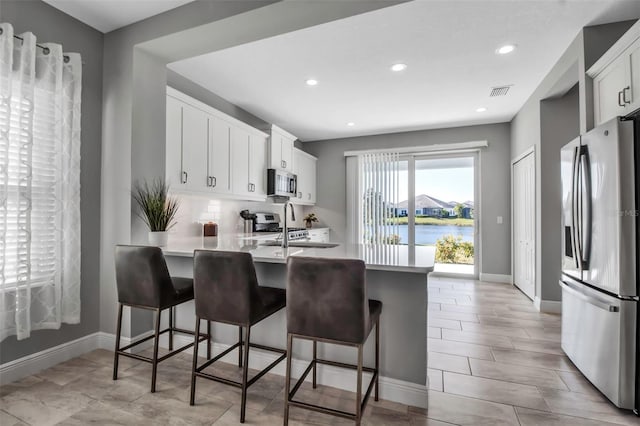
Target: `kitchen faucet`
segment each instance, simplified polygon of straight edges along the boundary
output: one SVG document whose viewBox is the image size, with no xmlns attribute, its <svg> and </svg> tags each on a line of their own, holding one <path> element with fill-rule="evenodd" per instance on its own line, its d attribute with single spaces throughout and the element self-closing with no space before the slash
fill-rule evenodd
<svg viewBox="0 0 640 426">
<path fill-rule="evenodd" d="M 287 221 L 287 209 L 289 205 L 291 208 L 291 220 L 296 221 L 294 207 L 292 203 L 288 199 L 284 204 L 284 219 L 282 235 L 283 235 L 282 242 L 282 248 L 289 248 L 289 241 Z"/>
</svg>

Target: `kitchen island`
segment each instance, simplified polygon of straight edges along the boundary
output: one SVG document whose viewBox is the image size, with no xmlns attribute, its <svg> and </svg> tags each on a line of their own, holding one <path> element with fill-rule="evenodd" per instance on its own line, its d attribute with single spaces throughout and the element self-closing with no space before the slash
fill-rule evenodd
<svg viewBox="0 0 640 426">
<path fill-rule="evenodd" d="M 266 240 L 231 235 L 227 237 L 195 237 L 170 239 L 169 244 L 163 249 L 171 274 L 178 276 L 192 276 L 192 259 L 194 250 L 201 249 L 250 252 L 254 258 L 259 285 L 286 288 L 286 259 L 290 256 L 305 256 L 321 258 L 350 258 L 365 260 L 368 297 L 383 302 L 383 308 L 380 324 L 380 390 L 382 398 L 425 408 L 427 403 L 427 282 L 429 272 L 433 271 L 435 252 L 434 247 L 410 247 L 402 245 L 378 246 L 343 244 L 330 248 L 291 247 L 286 248 L 262 245 Z M 284 310 L 270 317 L 252 328 L 252 342 L 283 348 L 286 347 L 286 316 Z M 318 366 L 318 379 L 320 383 L 349 390 L 355 390 L 355 373 L 328 366 Z M 318 355 L 323 358 L 350 363 L 355 363 L 355 349 L 327 344 L 318 344 Z M 213 329 L 214 351 L 219 353 L 237 340 L 237 328 L 216 323 Z M 307 360 L 311 359 L 311 342 L 299 341 L 294 345 L 293 366 L 294 377 L 299 376 Z M 193 302 L 178 306 L 177 320 L 181 327 L 194 327 Z M 249 364 L 256 368 L 261 368 L 272 360 L 270 354 L 252 350 Z M 374 365 L 373 336 L 365 346 L 365 365 Z M 284 362 L 272 371 L 284 375 Z M 233 353 L 228 358 L 228 362 L 238 362 Z"/>
</svg>

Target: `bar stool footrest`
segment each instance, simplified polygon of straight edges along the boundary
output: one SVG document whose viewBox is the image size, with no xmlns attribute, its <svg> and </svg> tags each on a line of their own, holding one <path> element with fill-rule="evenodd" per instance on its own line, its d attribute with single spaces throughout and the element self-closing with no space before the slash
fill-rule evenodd
<svg viewBox="0 0 640 426">
<path fill-rule="evenodd" d="M 123 347 L 116 351 L 119 356 L 123 356 L 139 360 L 144 362 L 153 363 L 153 358 L 127 352 L 125 351 L 145 342 L 154 338 L 155 334 L 151 335 L 140 339 Z M 175 355 L 195 345 L 193 341 L 162 356 L 157 359 L 158 363 Z M 174 328 L 167 328 L 159 332 L 159 336 L 167 332 L 171 331 L 186 334 L 195 335 L 195 332 L 189 330 Z M 199 342 L 205 341 L 211 337 L 207 333 L 200 336 Z"/>
</svg>

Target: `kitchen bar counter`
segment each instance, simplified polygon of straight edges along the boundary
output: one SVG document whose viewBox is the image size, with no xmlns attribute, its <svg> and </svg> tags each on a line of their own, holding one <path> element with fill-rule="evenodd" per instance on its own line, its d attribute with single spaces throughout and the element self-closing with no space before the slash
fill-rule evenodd
<svg viewBox="0 0 640 426">
<path fill-rule="evenodd" d="M 341 244 L 333 248 L 290 247 L 286 250 L 278 246 L 268 246 L 260 245 L 268 239 L 274 239 L 273 235 L 263 235 L 248 237 L 241 234 L 228 235 L 230 236 L 170 238 L 167 246 L 162 249 L 166 256 L 174 256 L 193 257 L 193 250 L 200 249 L 247 252 L 251 253 L 255 262 L 268 263 L 286 263 L 287 256 L 305 256 L 323 258 L 338 258 L 361 259 L 365 261 L 368 270 L 397 271 L 426 274 L 434 270 L 435 247 L 411 247 L 403 245 L 374 246 L 358 244 Z"/>
<path fill-rule="evenodd" d="M 266 239 L 246 238 L 242 235 L 213 237 L 171 238 L 164 251 L 171 275 L 191 277 L 193 272 L 193 249 L 228 250 L 252 253 L 259 285 L 286 288 L 286 257 L 291 256 L 306 256 L 330 258 L 356 258 L 365 260 L 368 298 L 382 301 L 383 307 L 380 323 L 381 360 L 380 365 L 380 386 L 381 398 L 419 407 L 427 408 L 427 278 L 434 265 L 434 249 L 427 247 L 388 246 L 376 249 L 369 246 L 343 244 L 333 248 L 287 248 L 259 245 Z M 255 326 L 251 333 L 254 343 L 286 348 L 286 312 L 282 310 Z M 318 369 L 318 383 L 354 391 L 356 382 L 353 372 L 320 365 Z M 319 357 L 352 364 L 357 360 L 353 348 L 323 343 L 317 345 Z M 219 353 L 237 341 L 237 328 L 222 324 L 213 324 L 214 353 Z M 293 352 L 293 373 L 297 378 L 312 355 L 311 342 L 297 340 Z M 191 328 L 194 321 L 193 301 L 177 307 L 177 324 Z M 252 368 L 260 369 L 272 361 L 271 355 L 252 350 L 249 363 Z M 365 346 L 364 363 L 370 366 L 374 363 L 374 338 L 372 334 Z M 237 354 L 233 352 L 225 357 L 226 362 L 237 362 Z M 284 374 L 284 362 L 271 371 L 277 374 Z"/>
</svg>

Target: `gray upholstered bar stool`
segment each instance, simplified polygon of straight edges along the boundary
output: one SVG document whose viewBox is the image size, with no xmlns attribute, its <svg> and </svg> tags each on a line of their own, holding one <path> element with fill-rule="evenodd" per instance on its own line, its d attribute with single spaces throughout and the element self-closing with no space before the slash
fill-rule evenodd
<svg viewBox="0 0 640 426">
<path fill-rule="evenodd" d="M 287 259 L 287 322 L 288 338 L 287 351 L 289 355 L 286 368 L 284 425 L 288 424 L 289 410 L 290 406 L 298 407 L 354 420 L 359 425 L 370 394 L 375 384 L 375 400 L 378 401 L 379 361 L 379 323 L 382 306 L 381 302 L 368 299 L 367 293 L 364 261 L 353 259 L 326 259 L 293 256 Z M 311 370 L 313 370 L 313 388 L 316 388 L 316 374 L 317 364 L 322 364 L 357 370 L 356 405 L 354 413 L 329 408 L 294 400 L 294 396 Z M 290 389 L 293 338 L 313 340 L 313 359 L 291 390 Z M 348 364 L 317 358 L 317 342 L 353 346 L 357 348 L 357 365 Z M 363 347 L 375 324 L 375 368 L 363 367 Z M 362 399 L 362 371 L 374 373 Z"/>
<path fill-rule="evenodd" d="M 286 357 L 286 350 L 250 343 L 250 329 L 254 325 L 285 307 L 286 301 L 286 294 L 284 289 L 259 286 L 252 257 L 250 253 L 200 250 L 194 250 L 194 284 L 196 319 L 196 331 L 193 361 L 190 404 L 194 406 L 195 398 L 196 376 L 242 388 L 240 423 L 244 423 L 247 391 L 249 387 Z M 229 348 L 200 366 L 197 365 L 197 351 L 199 339 L 199 325 L 201 319 L 239 326 L 239 341 Z M 203 372 L 206 368 L 236 348 L 239 350 L 238 365 L 242 370 L 242 381 L 238 382 Z M 280 353 L 282 355 L 252 378 L 248 379 L 249 347 Z M 246 336 L 243 342 L 242 334 L 243 326 L 246 330 Z"/>
<path fill-rule="evenodd" d="M 117 245 L 115 251 L 117 292 L 119 304 L 114 357 L 113 380 L 117 380 L 119 356 L 124 356 L 151 363 L 152 371 L 151 392 L 155 392 L 156 384 L 157 364 L 162 361 L 194 345 L 190 343 L 173 351 L 173 334 L 176 332 L 194 335 L 193 331 L 176 328 L 174 322 L 174 306 L 193 299 L 193 280 L 189 278 L 170 277 L 162 251 L 159 247 Z M 124 347 L 120 347 L 122 316 L 124 306 L 152 310 L 156 313 L 154 334 L 145 338 L 140 339 Z M 130 349 L 150 339 L 154 339 L 153 357 L 149 358 L 142 355 L 126 352 Z M 158 358 L 159 340 L 160 334 L 169 332 L 169 353 Z M 169 309 L 169 327 L 160 331 L 161 310 Z M 210 323 L 205 334 L 199 340 L 207 340 L 208 358 L 211 352 L 210 331 Z"/>
</svg>

